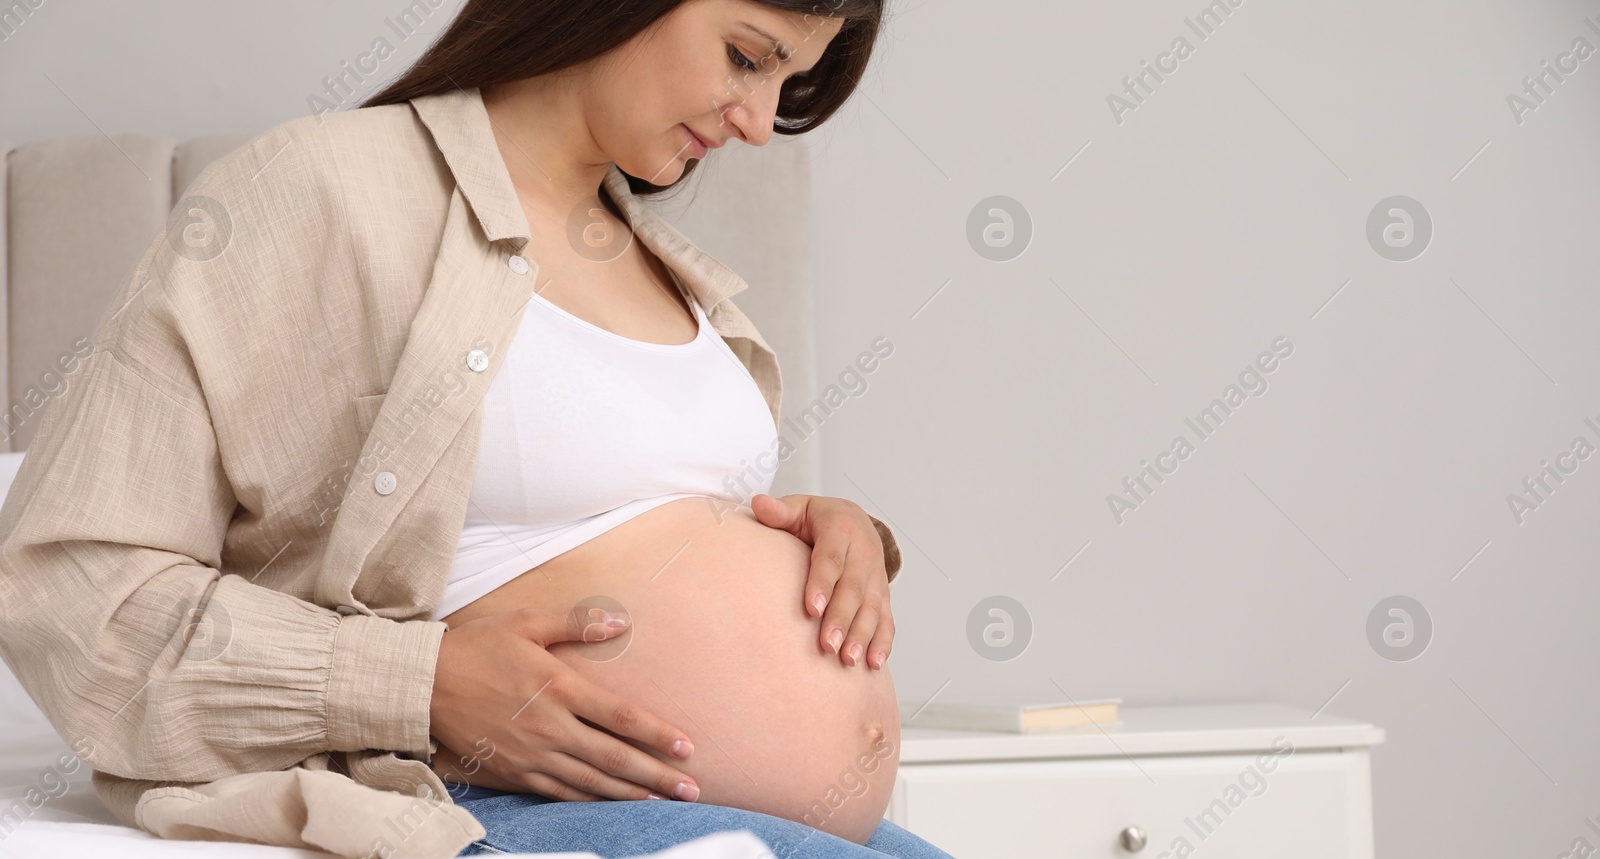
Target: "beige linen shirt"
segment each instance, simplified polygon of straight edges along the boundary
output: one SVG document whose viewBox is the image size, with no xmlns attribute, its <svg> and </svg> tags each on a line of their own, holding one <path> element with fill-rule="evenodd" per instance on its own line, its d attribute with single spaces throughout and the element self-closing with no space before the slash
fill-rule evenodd
<svg viewBox="0 0 1600 859">
<path fill-rule="evenodd" d="M 168 838 L 253 841 L 358 856 L 452 856 L 485 831 L 431 770 L 430 699 L 443 623 L 426 619 L 443 591 L 461 532 L 477 454 L 483 399 L 537 282 L 539 257 L 477 89 L 284 122 L 210 165 L 193 184 L 101 319 L 91 352 L 42 421 L 0 514 L 0 653 L 66 741 L 92 766 L 95 792 L 122 822 Z M 747 284 L 641 203 L 614 165 L 603 182 L 638 239 L 677 273 L 758 385 L 778 425 L 781 381 L 775 354 L 731 299 Z"/>
</svg>

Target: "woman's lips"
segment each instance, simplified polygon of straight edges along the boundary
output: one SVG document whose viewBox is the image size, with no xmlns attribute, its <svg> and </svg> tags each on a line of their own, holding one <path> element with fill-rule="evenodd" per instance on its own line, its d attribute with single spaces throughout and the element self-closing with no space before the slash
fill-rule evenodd
<svg viewBox="0 0 1600 859">
<path fill-rule="evenodd" d="M 690 129 L 687 125 L 682 125 L 690 139 L 693 157 L 698 158 L 704 158 L 710 148 L 707 142 L 703 140 Z"/>
</svg>

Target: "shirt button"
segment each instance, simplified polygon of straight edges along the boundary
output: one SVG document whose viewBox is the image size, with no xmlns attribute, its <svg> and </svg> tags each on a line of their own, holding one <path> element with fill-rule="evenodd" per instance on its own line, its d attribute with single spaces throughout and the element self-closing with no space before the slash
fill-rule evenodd
<svg viewBox="0 0 1600 859">
<path fill-rule="evenodd" d="M 475 372 L 483 372 L 488 366 L 488 357 L 484 351 L 475 349 L 470 351 L 467 355 L 467 366 Z"/>
<path fill-rule="evenodd" d="M 526 275 L 530 270 L 530 266 L 527 260 L 521 255 L 513 255 L 508 259 L 508 264 L 512 271 L 519 275 Z"/>
<path fill-rule="evenodd" d="M 380 473 L 375 477 L 374 488 L 381 495 L 387 495 L 393 492 L 396 487 L 396 478 L 391 472 L 385 471 Z"/>
<path fill-rule="evenodd" d="M 338 614 L 348 616 L 358 614 L 359 612 L 355 607 L 348 605 L 338 605 L 335 610 Z"/>
</svg>

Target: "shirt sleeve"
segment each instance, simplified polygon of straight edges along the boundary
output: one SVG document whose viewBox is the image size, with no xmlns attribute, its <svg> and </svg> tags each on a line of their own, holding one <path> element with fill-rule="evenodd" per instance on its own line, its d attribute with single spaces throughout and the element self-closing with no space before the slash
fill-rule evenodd
<svg viewBox="0 0 1600 859">
<path fill-rule="evenodd" d="M 893 583 L 902 564 L 901 554 L 892 532 L 889 527 L 879 519 L 868 514 L 878 533 L 883 546 L 887 581 Z"/>
<path fill-rule="evenodd" d="M 249 574 L 221 574 L 224 540 L 240 502 L 224 463 L 248 452 L 221 448 L 212 418 L 217 408 L 240 410 L 252 386 L 283 381 L 218 351 L 190 349 L 192 333 L 230 310 L 237 292 L 287 275 L 273 260 L 311 245 L 309 218 L 271 202 L 271 192 L 245 191 L 257 166 L 238 153 L 199 186 L 233 211 L 236 230 L 228 252 L 201 265 L 164 251 L 168 236 L 158 234 L 125 288 L 102 317 L 94 348 L 47 407 L 0 514 L 0 654 L 64 739 L 93 750 L 83 757 L 93 768 L 126 778 L 204 782 L 239 773 L 285 769 L 319 752 L 377 749 L 428 755 L 432 685 L 444 623 L 340 613 L 254 582 Z M 249 156 L 264 160 L 281 141 L 262 138 Z M 292 146 L 277 166 L 305 172 Z M 309 187 L 303 176 L 288 172 L 282 188 Z M 285 528 L 284 540 L 313 535 Z"/>
<path fill-rule="evenodd" d="M 217 569 L 223 537 L 237 503 L 223 473 L 211 423 L 107 351 L 93 352 L 67 394 L 48 409 L 0 516 L 0 654 L 65 739 L 92 745 L 91 766 L 123 777 L 205 782 L 234 773 L 283 769 L 319 751 L 376 748 L 427 754 L 433 672 L 444 625 L 338 613 Z"/>
</svg>

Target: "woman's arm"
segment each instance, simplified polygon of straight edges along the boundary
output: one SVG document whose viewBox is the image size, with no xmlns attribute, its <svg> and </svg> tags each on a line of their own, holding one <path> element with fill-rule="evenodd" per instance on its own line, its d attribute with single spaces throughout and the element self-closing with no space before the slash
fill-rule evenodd
<svg viewBox="0 0 1600 859">
<path fill-rule="evenodd" d="M 339 614 L 240 575 L 221 575 L 222 547 L 240 502 L 226 466 L 255 465 L 264 457 L 294 469 L 293 453 L 248 446 L 262 442 L 239 431 L 232 449 L 221 448 L 213 418 L 230 417 L 233 428 L 257 424 L 251 405 L 263 386 L 284 383 L 259 357 L 261 344 L 277 334 L 249 302 L 281 301 L 296 290 L 314 294 L 289 267 L 307 263 L 340 226 L 337 182 L 312 140 L 287 138 L 281 126 L 212 164 L 191 188 L 232 216 L 226 247 L 216 254 L 184 254 L 180 243 L 205 231 L 179 231 L 180 217 L 158 234 L 102 317 L 92 351 L 49 405 L 0 515 L 0 654 L 68 743 L 91 742 L 90 766 L 124 778 L 191 781 L 286 768 L 320 751 L 383 749 L 427 755 L 431 684 L 444 624 Z M 294 557 L 317 540 L 315 511 L 269 511 Z M 259 166 L 281 150 L 268 172 Z"/>
<path fill-rule="evenodd" d="M 364 615 L 345 616 L 217 569 L 223 539 L 237 503 L 221 466 L 212 426 L 195 391 L 177 389 L 180 379 L 158 383 L 151 369 L 128 366 L 110 350 L 96 350 L 72 380 L 67 394 L 49 407 L 0 515 L 0 654 L 68 743 L 92 743 L 91 767 L 129 778 L 208 781 L 234 773 L 283 769 L 321 750 L 395 749 L 427 754 L 430 692 L 443 623 L 402 623 Z"/>
</svg>

